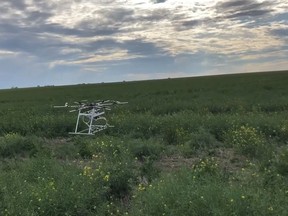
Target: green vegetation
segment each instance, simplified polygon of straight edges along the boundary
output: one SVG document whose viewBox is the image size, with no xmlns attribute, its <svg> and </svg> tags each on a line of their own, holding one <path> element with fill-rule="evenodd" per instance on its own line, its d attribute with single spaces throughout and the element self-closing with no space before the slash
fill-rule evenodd
<svg viewBox="0 0 288 216">
<path fill-rule="evenodd" d="M 0 215 L 146 215 L 288 215 L 288 110 L 288 72 L 276 72 L 148 81 L 54 87 L 0 90 Z M 115 126 L 92 136 L 72 136 L 67 133 L 74 130 L 77 113 L 70 113 L 65 109 L 53 109 L 53 105 L 61 105 L 67 102 L 72 103 L 84 99 L 91 101 L 102 99 L 110 99 L 130 102 L 106 113 L 110 124 Z"/>
</svg>

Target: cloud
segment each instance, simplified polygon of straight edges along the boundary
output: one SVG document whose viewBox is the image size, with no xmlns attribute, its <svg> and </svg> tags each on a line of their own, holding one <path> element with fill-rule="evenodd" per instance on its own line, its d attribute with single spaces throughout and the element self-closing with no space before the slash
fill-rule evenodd
<svg viewBox="0 0 288 216">
<path fill-rule="evenodd" d="M 279 37 L 283 37 L 287 38 L 288 36 L 288 25 L 287 28 L 274 29 L 272 32 L 273 35 L 274 33 L 274 35 Z"/>
<path fill-rule="evenodd" d="M 230 1 L 227 1 L 221 2 L 217 4 L 217 9 L 218 13 L 225 13 L 227 18 L 234 18 L 249 17 L 253 17 L 262 16 L 268 14 L 273 11 L 273 4 L 269 3 L 268 1 L 260 2 L 259 2 L 255 0 L 234 0 Z"/>
<path fill-rule="evenodd" d="M 245 12 L 259 10 L 266 10 L 268 6 L 269 7 L 273 6 L 274 5 L 270 3 L 267 1 L 259 2 L 255 0 L 232 0 L 228 1 L 224 1 L 217 4 L 218 10 L 223 10 L 227 12 Z"/>
<path fill-rule="evenodd" d="M 90 73 L 100 74 L 107 80 L 115 72 L 114 81 L 119 74 L 117 70 L 129 74 L 135 74 L 132 69 L 137 68 L 138 73 L 157 77 L 162 76 L 169 71 L 175 71 L 186 74 L 194 74 L 203 73 L 207 70 L 212 71 L 211 67 L 226 70 L 229 64 L 233 64 L 240 68 L 239 63 L 255 65 L 264 59 L 274 65 L 275 59 L 273 55 L 284 60 L 282 55 L 287 54 L 288 2 L 280 0 L 271 1 L 265 0 L 224 0 L 218 1 L 208 0 L 194 1 L 172 0 L 93 0 L 89 1 L 79 0 L 52 0 L 48 1 L 28 0 L 1 0 L 0 5 L 0 58 L 8 58 L 12 60 L 21 62 L 28 67 L 34 65 L 35 74 L 39 64 L 48 74 L 55 71 L 76 73 L 80 78 L 79 72 Z M 17 67 L 7 67 L 5 61 L 1 61 L 0 67 L 14 72 Z M 19 58 L 26 58 L 28 61 L 23 61 Z M 121 79 L 126 76 L 121 75 Z"/>
<path fill-rule="evenodd" d="M 5 3 L 9 5 L 9 7 L 11 7 L 17 9 L 21 11 L 25 10 L 27 6 L 24 0 L 2 0 L 2 2 L 1 0 L 2 4 L 6 4 Z"/>
<path fill-rule="evenodd" d="M 167 1 L 168 0 L 152 0 L 152 2 L 156 4 L 161 3 L 163 3 Z"/>
<path fill-rule="evenodd" d="M 20 53 L 5 50 L 0 50 L 0 58 L 2 58 L 14 56 L 18 55 Z"/>
</svg>

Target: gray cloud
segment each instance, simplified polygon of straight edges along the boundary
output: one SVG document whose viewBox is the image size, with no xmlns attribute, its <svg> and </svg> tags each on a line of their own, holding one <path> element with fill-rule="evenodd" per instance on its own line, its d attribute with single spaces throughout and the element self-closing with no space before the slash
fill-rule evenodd
<svg viewBox="0 0 288 216">
<path fill-rule="evenodd" d="M 29 56 L 33 56 L 39 59 L 43 59 L 47 60 L 56 59 L 59 57 L 57 50 L 68 45 L 71 46 L 70 44 L 61 43 L 56 41 L 51 40 L 47 40 L 44 38 L 40 38 L 35 35 L 28 33 L 26 33 L 22 32 L 21 35 L 10 35 L 10 37 L 5 39 L 0 40 L 0 48 L 6 50 L 8 50 L 21 53 L 26 54 Z"/>
<path fill-rule="evenodd" d="M 115 8 L 110 8 L 98 10 L 97 9 L 94 13 L 101 17 L 101 19 L 102 19 L 109 23 L 121 22 L 125 22 L 131 20 L 133 16 L 134 12 L 134 10 L 123 7 L 113 7 Z"/>
<path fill-rule="evenodd" d="M 272 34 L 279 37 L 284 37 L 288 38 L 288 28 L 284 28 L 280 29 L 276 29 L 272 31 Z"/>
<path fill-rule="evenodd" d="M 118 41 L 114 39 L 102 39 L 100 40 L 95 41 L 91 42 L 88 42 L 82 45 L 81 44 L 81 48 L 88 52 L 92 52 L 98 49 L 108 48 L 109 49 L 115 47 L 117 48 L 120 47 L 120 42 L 116 42 Z"/>
<path fill-rule="evenodd" d="M 156 4 L 161 3 L 163 3 L 167 1 L 168 0 L 152 0 L 152 2 Z"/>
<path fill-rule="evenodd" d="M 155 56 L 159 56 L 160 53 L 163 57 L 166 53 L 166 52 L 160 48 L 154 45 L 156 44 L 149 42 L 148 42 L 138 39 L 132 40 L 128 40 L 121 42 L 111 39 L 107 39 L 109 40 L 101 40 L 80 45 L 78 48 L 81 48 L 82 52 L 88 55 L 85 56 L 87 57 L 82 57 L 74 59 L 72 59 L 76 61 L 83 60 L 87 59 L 90 55 L 97 54 L 98 51 L 105 50 L 113 50 L 117 49 L 122 50 L 127 50 L 128 54 L 134 56 L 136 55 L 141 56 L 145 56 L 150 58 L 154 58 Z M 91 63 L 87 63 L 90 64 L 94 64 L 93 62 Z"/>
<path fill-rule="evenodd" d="M 0 43 L 1 41 L 1 37 L 6 38 L 7 35 L 20 33 L 22 31 L 20 30 L 19 32 L 19 26 L 14 24 L 12 24 L 9 22 L 5 22 L 6 20 L 4 22 L 0 22 Z"/>
<path fill-rule="evenodd" d="M 132 40 L 128 40 L 121 42 L 111 39 L 107 40 L 101 40 L 93 42 L 88 43 L 82 46 L 82 47 L 85 51 L 90 52 L 96 51 L 96 50 L 105 48 L 110 49 L 114 48 L 127 49 L 129 53 L 134 54 L 139 54 L 151 56 L 154 53 L 158 53 L 162 51 L 154 45 L 156 44 L 150 42 L 146 42 L 142 40 L 138 39 Z"/>
<path fill-rule="evenodd" d="M 253 10 L 241 12 L 232 14 L 227 16 L 227 18 L 231 18 L 244 17 L 249 17 L 262 16 L 270 13 L 273 10 L 270 10 L 266 9 L 268 10 L 262 9 L 264 10 Z"/>
<path fill-rule="evenodd" d="M 229 1 L 224 1 L 217 4 L 216 8 L 218 13 L 223 14 L 228 18 L 235 18 L 240 17 L 238 18 L 245 17 L 249 17 L 262 16 L 267 14 L 273 11 L 272 6 L 274 6 L 270 3 L 266 1 L 260 3 L 255 0 L 231 0 Z"/>
<path fill-rule="evenodd" d="M 137 54 L 145 56 L 150 56 L 150 57 L 161 54 L 164 54 L 167 53 L 160 48 L 158 47 L 153 43 L 151 42 L 146 42 L 142 40 L 138 39 L 134 40 L 129 40 L 122 43 L 121 44 L 120 48 L 125 49 L 123 48 L 127 48 L 128 52 L 132 54 Z"/>
<path fill-rule="evenodd" d="M 146 24 L 150 22 L 159 22 L 165 20 L 170 20 L 172 17 L 171 12 L 169 10 L 165 9 L 156 9 L 158 10 L 148 11 L 150 10 L 144 11 L 146 12 L 141 15 L 139 15 L 135 16 L 135 21 L 145 24 L 146 22 Z"/>
<path fill-rule="evenodd" d="M 101 35 L 112 35 L 120 32 L 121 27 L 126 25 L 129 23 L 133 22 L 134 18 L 133 16 L 134 12 L 132 9 L 128 9 L 121 7 L 117 8 L 111 8 L 100 10 L 98 10 L 94 11 L 94 15 L 97 15 L 97 19 L 94 17 L 88 18 L 90 19 L 83 20 L 77 25 L 75 33 L 79 36 L 83 37 L 87 37 Z"/>
<path fill-rule="evenodd" d="M 53 14 L 49 12 L 32 11 L 28 13 L 27 12 L 27 16 L 26 21 L 29 23 L 34 23 L 34 25 L 38 24 L 41 25 L 45 24 L 46 20 L 52 16 Z"/>
<path fill-rule="evenodd" d="M 2 0 L 1 2 L 2 4 L 7 3 L 8 3 L 10 7 L 17 9 L 22 11 L 26 9 L 27 6 L 24 0 Z"/>
<path fill-rule="evenodd" d="M 200 27 L 203 26 L 217 28 L 222 28 L 222 26 L 218 24 L 220 22 L 224 20 L 224 18 L 219 16 L 220 17 L 214 17 L 213 19 L 206 17 L 208 18 L 198 19 L 193 19 L 181 22 L 180 23 L 180 24 L 176 22 L 174 24 L 175 29 L 179 31 L 187 30 Z M 209 34 L 208 31 L 206 36 Z"/>
<path fill-rule="evenodd" d="M 217 4 L 217 7 L 221 10 L 230 10 L 234 11 L 237 10 L 244 11 L 255 10 L 259 10 L 267 7 L 272 5 L 266 1 L 260 3 L 255 0 L 231 0 L 229 1 L 225 1 Z"/>
<path fill-rule="evenodd" d="M 191 27 L 201 25 L 199 24 L 203 23 L 203 20 L 188 20 L 190 21 L 185 21 L 181 24 L 185 27 Z"/>
<path fill-rule="evenodd" d="M 79 28 L 67 28 L 62 26 L 58 24 L 47 24 L 41 27 L 35 28 L 32 30 L 39 33 L 43 32 L 59 34 L 64 36 L 65 35 L 81 37 L 88 37 L 110 35 L 114 34 L 119 31 L 117 27 L 111 26 L 96 26 L 93 28 L 88 29 L 85 23 L 82 23 L 82 24 L 77 27 Z"/>
</svg>

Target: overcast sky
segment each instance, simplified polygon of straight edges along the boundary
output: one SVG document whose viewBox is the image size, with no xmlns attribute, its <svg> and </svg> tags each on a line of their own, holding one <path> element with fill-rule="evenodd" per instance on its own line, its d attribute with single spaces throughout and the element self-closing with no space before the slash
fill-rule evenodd
<svg viewBox="0 0 288 216">
<path fill-rule="evenodd" d="M 288 0 L 170 0 L 0 0 L 0 88 L 22 87 L 50 85 L 62 85 L 84 83 L 92 83 L 180 77 L 259 71 L 283 70 L 288 69 Z"/>
</svg>

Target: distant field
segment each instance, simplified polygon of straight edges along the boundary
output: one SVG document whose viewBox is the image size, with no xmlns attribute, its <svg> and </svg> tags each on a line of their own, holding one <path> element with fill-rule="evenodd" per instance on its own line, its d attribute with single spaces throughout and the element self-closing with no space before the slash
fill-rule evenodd
<svg viewBox="0 0 288 216">
<path fill-rule="evenodd" d="M 56 87 L 46 87 L 0 90 L 0 215 L 7 215 L 241 215 L 288 215 L 288 116 L 288 71 L 187 78 L 146 81 L 92 84 Z M 84 99 L 91 101 L 106 99 L 125 101 L 129 103 L 107 112 L 106 118 L 113 127 L 91 137 L 72 136 L 67 133 L 74 130 L 77 113 L 70 113 L 65 109 L 54 109 L 53 105 L 61 105 Z"/>
</svg>

